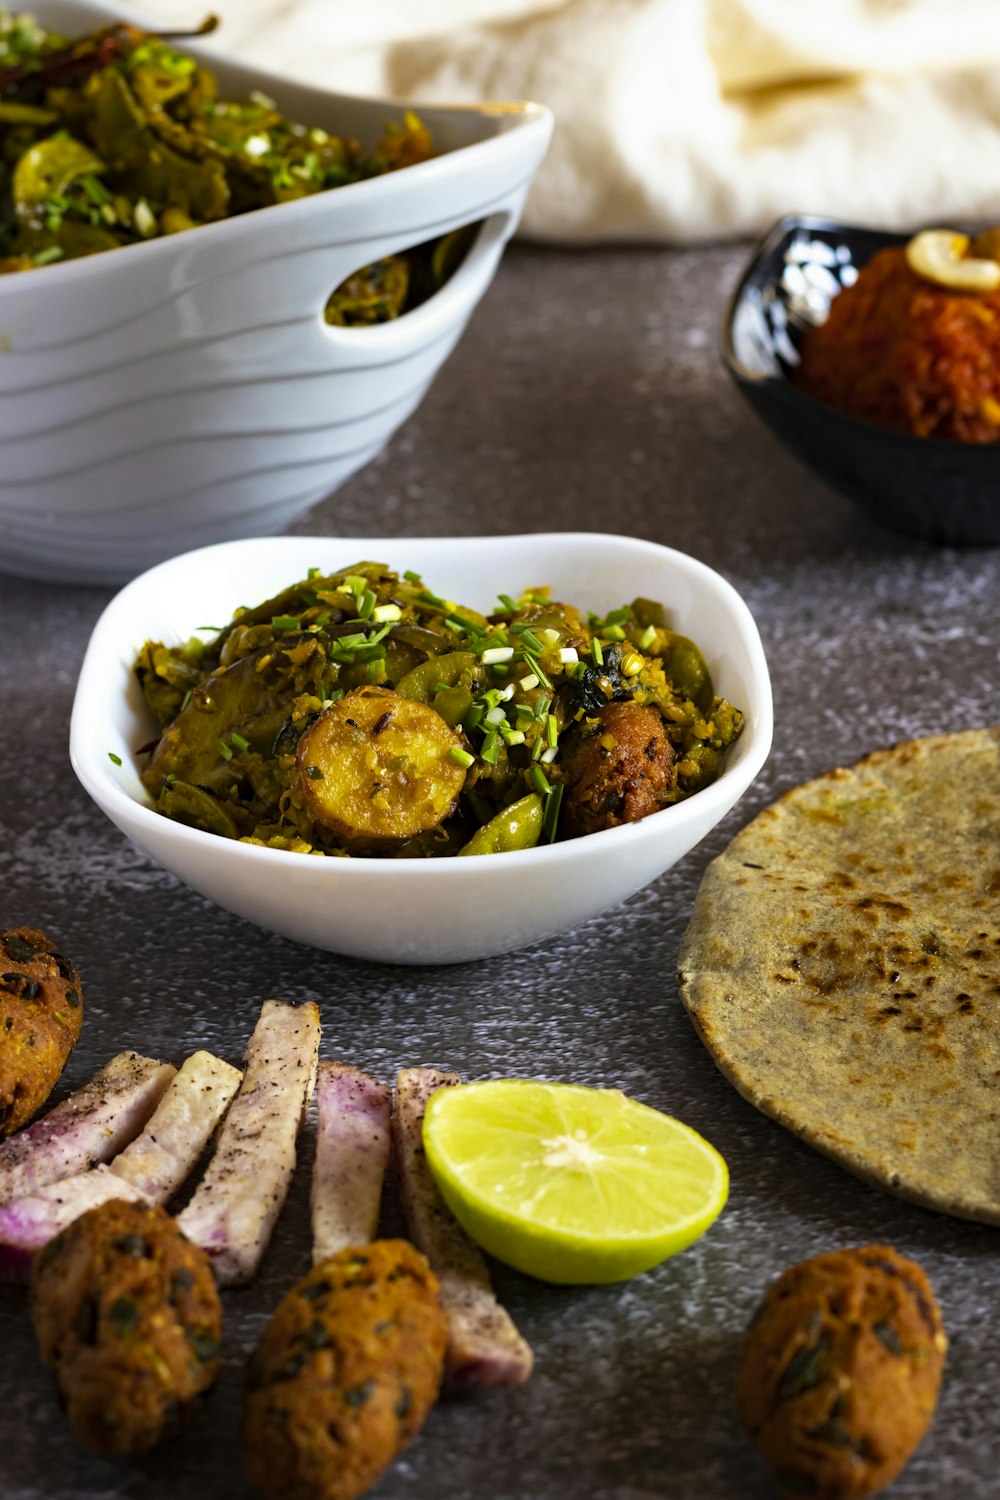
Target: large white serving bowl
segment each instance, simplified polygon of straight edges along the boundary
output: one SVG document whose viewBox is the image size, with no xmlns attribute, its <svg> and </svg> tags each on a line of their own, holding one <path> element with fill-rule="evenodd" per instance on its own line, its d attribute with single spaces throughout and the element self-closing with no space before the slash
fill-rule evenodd
<svg viewBox="0 0 1000 1500">
<path fill-rule="evenodd" d="M 304 537 L 246 540 L 201 549 L 162 563 L 121 590 L 100 618 L 85 655 L 72 716 L 70 754 L 77 776 L 102 809 L 143 851 L 202 895 L 266 928 L 315 947 L 389 963 L 434 964 L 488 957 L 531 944 L 614 906 L 679 860 L 728 812 L 761 769 L 772 740 L 772 693 L 760 637 L 748 608 L 729 582 L 695 559 L 651 542 L 611 535 L 567 533 L 496 537 L 416 539 Z M 158 735 L 130 668 L 144 640 L 185 641 L 198 626 L 225 624 L 237 607 L 262 601 L 316 568 L 332 572 L 362 560 L 382 561 L 399 572 L 415 568 L 435 591 L 486 612 L 494 608 L 498 590 L 517 595 L 527 587 L 550 585 L 556 598 L 604 613 L 641 595 L 664 603 L 671 624 L 701 644 L 718 690 L 746 714 L 746 726 L 715 784 L 641 822 L 533 850 L 460 859 L 412 860 L 318 857 L 253 846 L 183 826 L 154 811 L 139 779 L 136 749 Z"/>
<path fill-rule="evenodd" d="M 0 571 L 78 582 L 119 582 L 185 547 L 280 530 L 371 459 L 419 402 L 489 284 L 550 138 L 552 115 L 540 105 L 522 103 L 420 110 L 440 154 L 433 160 L 383 176 L 101 255 L 0 278 Z M 368 328 L 334 328 L 322 318 L 328 296 L 350 273 L 373 261 L 473 223 L 482 226 L 460 269 L 431 299 L 396 321 Z M 402 105 L 327 93 L 235 64 L 200 46 L 183 44 L 217 73 L 222 91 L 235 98 L 262 89 L 291 117 L 374 145 L 388 120 L 401 119 Z M 30 8 L 44 24 L 75 34 L 128 16 L 91 0 L 39 0 Z"/>
</svg>

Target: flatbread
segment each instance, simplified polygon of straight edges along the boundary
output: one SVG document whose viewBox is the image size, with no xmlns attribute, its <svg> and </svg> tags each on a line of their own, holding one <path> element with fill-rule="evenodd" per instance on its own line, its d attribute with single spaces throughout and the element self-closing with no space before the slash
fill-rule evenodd
<svg viewBox="0 0 1000 1500">
<path fill-rule="evenodd" d="M 852 1171 L 903 1197 L 963 1218 L 1000 1225 L 1000 727 L 902 743 L 793 789 L 751 822 L 707 869 L 678 960 L 681 994 L 699 1034 L 723 1073 L 755 1106 Z"/>
</svg>

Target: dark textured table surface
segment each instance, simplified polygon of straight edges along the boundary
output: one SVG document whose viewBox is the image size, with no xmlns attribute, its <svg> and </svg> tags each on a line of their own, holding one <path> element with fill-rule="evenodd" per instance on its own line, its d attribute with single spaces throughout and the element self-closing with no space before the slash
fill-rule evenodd
<svg viewBox="0 0 1000 1500">
<path fill-rule="evenodd" d="M 693 855 L 625 905 L 582 928 L 515 956 L 448 969 L 402 970 L 340 959 L 268 935 L 196 897 L 126 844 L 73 780 L 65 746 L 74 682 L 87 637 L 109 593 L 0 579 L 0 926 L 43 925 L 79 963 L 88 1019 L 62 1086 L 76 1085 L 126 1045 L 178 1061 L 197 1044 L 237 1061 L 263 997 L 316 998 L 323 1013 L 326 1055 L 340 1055 L 388 1080 L 402 1063 L 437 1062 L 471 1077 L 531 1074 L 620 1087 L 702 1130 L 729 1160 L 733 1183 L 728 1209 L 702 1242 L 652 1273 L 612 1289 L 553 1289 L 498 1269 L 500 1291 L 538 1355 L 528 1387 L 442 1402 L 419 1439 L 375 1489 L 381 1500 L 762 1500 L 770 1491 L 733 1411 L 732 1390 L 743 1329 L 762 1288 L 788 1262 L 837 1245 L 887 1240 L 925 1265 L 942 1303 L 952 1343 L 937 1422 L 892 1495 L 986 1500 L 999 1492 L 997 1231 L 935 1215 L 878 1193 L 817 1155 L 736 1096 L 697 1041 L 678 998 L 674 970 L 681 937 L 703 867 L 750 815 L 791 784 L 898 738 L 981 725 L 998 718 L 1000 552 L 938 550 L 888 534 L 801 470 L 757 424 L 728 385 L 716 354 L 719 314 L 742 255 L 737 249 L 579 253 L 516 249 L 425 403 L 379 459 L 303 522 L 300 531 L 414 535 L 584 528 L 631 533 L 683 548 L 723 572 L 744 595 L 758 620 L 774 679 L 776 732 L 771 760 L 742 803 Z M 305 1162 L 257 1285 L 225 1296 L 225 1366 L 199 1427 L 143 1461 L 118 1464 L 89 1457 L 74 1443 L 36 1356 L 23 1291 L 0 1287 L 0 1490 L 5 1500 L 242 1497 L 237 1416 L 242 1366 L 272 1307 L 308 1260 Z"/>
</svg>

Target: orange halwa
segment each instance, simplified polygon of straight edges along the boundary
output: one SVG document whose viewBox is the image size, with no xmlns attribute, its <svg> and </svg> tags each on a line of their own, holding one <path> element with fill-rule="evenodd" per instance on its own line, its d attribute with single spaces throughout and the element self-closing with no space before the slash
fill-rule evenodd
<svg viewBox="0 0 1000 1500">
<path fill-rule="evenodd" d="M 921 278 L 908 266 L 904 246 L 881 250 L 860 273 L 857 282 L 834 298 L 826 324 L 809 330 L 803 339 L 801 365 L 792 378 L 798 386 L 827 404 L 877 425 L 918 436 L 982 443 L 1000 440 L 1000 294 L 950 290 Z"/>
</svg>

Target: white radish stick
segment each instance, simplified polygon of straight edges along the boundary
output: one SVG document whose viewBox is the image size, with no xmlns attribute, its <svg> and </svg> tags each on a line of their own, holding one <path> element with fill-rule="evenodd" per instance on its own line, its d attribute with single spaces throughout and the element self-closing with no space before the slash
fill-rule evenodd
<svg viewBox="0 0 1000 1500">
<path fill-rule="evenodd" d="M 314 1265 L 346 1248 L 371 1242 L 377 1231 L 383 1181 L 391 1149 L 391 1090 L 360 1071 L 339 1062 L 320 1061 L 317 1086 L 318 1116 L 317 1141 L 311 1196 Z"/>
<path fill-rule="evenodd" d="M 0 1270 L 18 1278 L 29 1257 L 90 1208 L 114 1199 L 166 1204 L 192 1170 L 242 1079 L 239 1071 L 205 1051 L 191 1055 L 171 1082 L 142 1133 L 111 1163 L 42 1187 L 38 1191 L 0 1206 Z"/>
<path fill-rule="evenodd" d="M 207 1051 L 198 1051 L 186 1059 L 141 1135 L 113 1160 L 108 1171 L 130 1184 L 154 1203 L 167 1204 L 191 1173 L 243 1080 L 240 1071 Z"/>
<path fill-rule="evenodd" d="M 111 1060 L 87 1083 L 34 1123 L 0 1145 L 0 1205 L 111 1159 L 143 1129 L 176 1073 L 171 1065 L 125 1051 Z"/>
<path fill-rule="evenodd" d="M 439 1088 L 459 1084 L 458 1075 L 429 1068 L 409 1068 L 398 1073 L 392 1128 L 403 1208 L 412 1241 L 425 1253 L 440 1283 L 442 1303 L 449 1318 L 448 1380 L 461 1387 L 524 1384 L 533 1366 L 533 1352 L 495 1296 L 483 1256 L 445 1205 L 428 1167 L 422 1137 L 424 1114 L 431 1095 Z"/>
<path fill-rule="evenodd" d="M 229 1110 L 211 1160 L 192 1200 L 176 1219 L 183 1232 L 210 1256 L 220 1287 L 244 1284 L 255 1276 L 288 1191 L 296 1160 L 296 1140 L 315 1083 L 320 1035 L 319 1008 L 312 1001 L 299 1006 L 271 1000 L 264 1003 L 259 1020 L 246 1048 L 244 1081 Z"/>
<path fill-rule="evenodd" d="M 0 1208 L 0 1281 L 19 1281 L 28 1278 L 33 1256 L 62 1230 L 90 1209 L 113 1199 L 146 1202 L 145 1195 L 127 1182 L 113 1175 L 107 1166 L 100 1165 L 87 1172 L 41 1188 L 37 1194 L 13 1200 Z"/>
</svg>

